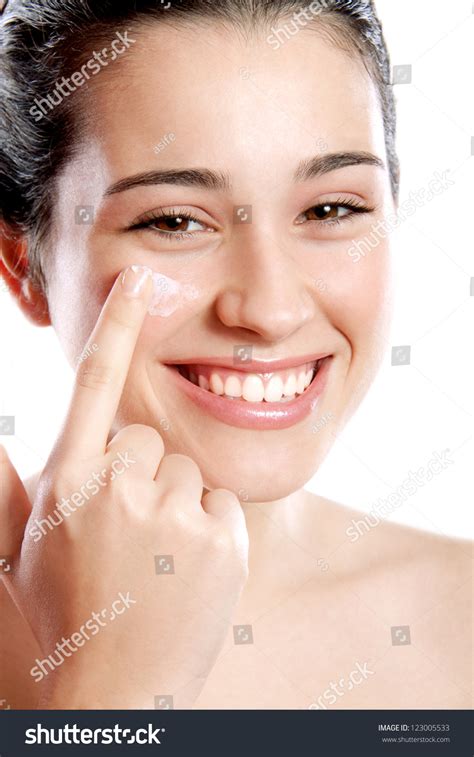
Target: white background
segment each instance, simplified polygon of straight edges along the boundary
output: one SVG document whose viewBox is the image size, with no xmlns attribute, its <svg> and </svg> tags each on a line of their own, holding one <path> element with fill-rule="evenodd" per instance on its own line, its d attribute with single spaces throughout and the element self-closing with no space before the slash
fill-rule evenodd
<svg viewBox="0 0 474 757">
<path fill-rule="evenodd" d="M 395 231 L 394 244 L 397 300 L 393 331 L 381 372 L 362 407 L 335 444 L 331 454 L 307 488 L 329 498 L 367 512 L 402 484 L 410 472 L 427 466 L 434 453 L 450 448 L 451 464 L 391 513 L 390 519 L 423 529 L 462 537 L 473 536 L 472 507 L 474 503 L 472 482 L 473 452 L 473 382 L 474 297 L 470 295 L 470 279 L 474 274 L 474 257 L 472 236 L 473 198 L 471 140 L 473 129 L 473 17 L 471 0 L 378 0 L 377 5 L 394 65 L 412 64 L 412 82 L 395 86 L 398 109 L 398 150 L 402 165 L 401 202 L 411 193 L 427 186 L 435 171 L 447 171 L 455 184 L 422 207 Z M 68 400 L 72 377 L 52 329 L 37 329 L 28 323 L 0 285 L 0 416 L 15 416 L 16 435 L 0 437 L 23 479 L 41 468 L 57 435 Z M 391 347 L 395 345 L 411 345 L 411 365 L 391 366 Z"/>
</svg>

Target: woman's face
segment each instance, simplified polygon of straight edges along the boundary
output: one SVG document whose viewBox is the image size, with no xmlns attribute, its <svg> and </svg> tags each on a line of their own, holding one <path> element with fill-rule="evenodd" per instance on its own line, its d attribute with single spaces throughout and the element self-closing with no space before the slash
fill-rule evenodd
<svg viewBox="0 0 474 757">
<path fill-rule="evenodd" d="M 303 30 L 276 50 L 266 42 L 266 31 L 250 42 L 237 33 L 208 25 L 172 29 L 159 25 L 129 32 L 134 41 L 127 52 L 92 79 L 84 102 L 89 114 L 88 136 L 59 178 L 52 248 L 46 261 L 51 319 L 70 362 L 75 365 L 117 274 L 130 264 L 144 265 L 192 289 L 194 295 L 168 316 L 146 316 L 113 432 L 130 423 L 150 424 L 161 432 L 168 452 L 186 453 L 199 464 L 207 488 L 226 487 L 252 502 L 280 499 L 302 487 L 316 471 L 338 430 L 360 402 L 378 366 L 389 306 L 389 252 L 385 233 L 379 233 L 377 246 L 357 263 L 353 245 L 378 227 L 393 209 L 385 151 L 382 119 L 375 88 L 361 63 L 309 30 Z M 235 394 L 249 377 L 250 361 L 289 361 L 296 378 L 320 356 L 327 356 L 316 393 L 311 386 L 293 402 L 279 402 L 285 416 L 264 414 L 270 405 L 258 399 L 271 377 L 247 381 L 250 400 L 226 398 L 194 386 L 173 367 L 179 363 L 206 376 L 217 374 Z M 117 182 L 148 173 L 200 169 L 226 177 L 226 182 L 189 182 L 189 173 L 165 184 L 157 174 L 146 182 L 113 187 Z M 310 171 L 312 160 L 333 154 L 362 152 L 378 157 L 382 167 L 365 162 L 337 167 L 337 161 Z M 278 372 L 271 391 L 287 387 L 290 372 Z M 93 207 L 93 223 L 81 223 L 80 206 Z M 366 213 L 352 211 L 347 204 L 369 209 Z M 221 391 L 216 377 L 211 386 Z M 179 220 L 189 213 L 195 220 Z"/>
</svg>

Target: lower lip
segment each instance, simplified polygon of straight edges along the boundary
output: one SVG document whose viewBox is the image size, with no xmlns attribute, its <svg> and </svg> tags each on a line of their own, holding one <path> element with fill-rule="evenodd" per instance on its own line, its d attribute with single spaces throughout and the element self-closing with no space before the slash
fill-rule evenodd
<svg viewBox="0 0 474 757">
<path fill-rule="evenodd" d="M 331 358 L 324 358 L 324 360 L 312 382 L 303 394 L 299 395 L 293 400 L 284 403 L 276 402 L 263 402 L 253 403 L 238 399 L 234 400 L 224 398 L 201 388 L 184 378 L 175 367 L 170 369 L 178 385 L 189 398 L 201 409 L 228 425 L 241 428 L 264 430 L 272 430 L 289 428 L 305 419 L 315 408 L 319 401 L 325 386 Z"/>
</svg>

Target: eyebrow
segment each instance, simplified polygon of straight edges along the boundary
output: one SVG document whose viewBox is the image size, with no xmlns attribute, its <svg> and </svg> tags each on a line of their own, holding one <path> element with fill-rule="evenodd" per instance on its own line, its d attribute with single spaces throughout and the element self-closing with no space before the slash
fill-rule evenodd
<svg viewBox="0 0 474 757">
<path fill-rule="evenodd" d="M 228 192 L 231 188 L 231 183 L 228 175 L 208 169 L 200 168 L 192 168 L 194 169 L 156 170 L 145 172 L 119 180 L 106 189 L 105 197 L 129 190 L 139 186 L 161 185 L 165 184 L 194 187 L 210 190 Z M 317 156 L 311 159 L 302 161 L 295 172 L 294 177 L 295 182 L 303 182 L 344 167 L 365 164 L 385 168 L 384 162 L 374 154 L 362 151 L 355 152 L 343 152 Z"/>
<path fill-rule="evenodd" d="M 230 183 L 229 179 L 226 175 L 207 169 L 195 168 L 197 169 L 167 170 L 155 170 L 146 172 L 122 179 L 110 186 L 105 193 L 105 197 L 140 186 L 159 185 L 163 184 L 196 187 L 212 190 L 224 191 L 225 192 L 230 190 Z"/>
<path fill-rule="evenodd" d="M 319 155 L 313 158 L 300 163 L 295 173 L 294 178 L 296 182 L 302 182 L 347 166 L 362 165 L 370 165 L 385 169 L 385 163 L 377 156 L 369 152 L 358 151 L 356 152 L 350 152 L 330 153 L 326 155 Z"/>
</svg>

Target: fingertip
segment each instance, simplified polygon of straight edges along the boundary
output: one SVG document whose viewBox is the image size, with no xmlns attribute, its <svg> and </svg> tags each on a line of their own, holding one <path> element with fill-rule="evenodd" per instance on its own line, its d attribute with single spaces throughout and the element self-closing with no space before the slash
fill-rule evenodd
<svg viewBox="0 0 474 757">
<path fill-rule="evenodd" d="M 136 299 L 144 297 L 151 289 L 152 271 L 148 266 L 132 265 L 123 271 L 120 278 L 120 283 L 122 291 L 128 298 Z"/>
<path fill-rule="evenodd" d="M 222 488 L 211 490 L 207 490 L 201 500 L 203 509 L 206 513 L 218 518 L 228 517 L 230 515 L 238 515 L 241 509 L 239 500 L 235 494 L 229 490 Z"/>
</svg>

